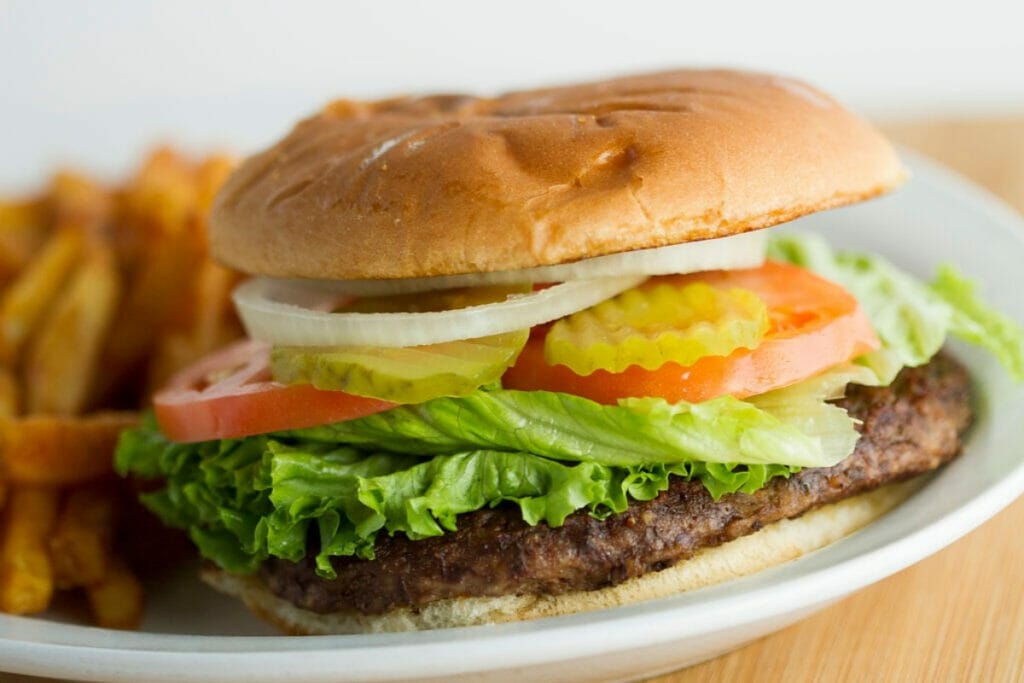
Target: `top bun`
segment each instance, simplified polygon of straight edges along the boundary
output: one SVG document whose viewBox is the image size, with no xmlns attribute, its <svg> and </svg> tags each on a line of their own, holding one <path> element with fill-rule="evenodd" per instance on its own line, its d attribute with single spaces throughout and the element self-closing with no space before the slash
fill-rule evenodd
<svg viewBox="0 0 1024 683">
<path fill-rule="evenodd" d="M 891 145 L 871 126 L 816 89 L 788 78 L 744 72 L 679 70 L 555 88 L 516 92 L 495 98 L 443 95 L 360 102 L 340 99 L 300 124 L 277 145 L 247 160 L 230 178 L 216 200 L 211 221 L 212 253 L 226 265 L 251 273 L 285 277 L 345 279 L 418 277 L 501 270 L 556 264 L 605 254 L 723 236 L 774 225 L 808 213 L 865 199 L 896 187 L 906 175 Z"/>
</svg>

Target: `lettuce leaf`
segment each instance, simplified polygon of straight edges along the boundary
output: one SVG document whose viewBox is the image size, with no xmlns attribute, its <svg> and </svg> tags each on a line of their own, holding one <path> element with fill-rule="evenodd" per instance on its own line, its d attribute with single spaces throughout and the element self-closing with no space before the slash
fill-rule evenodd
<svg viewBox="0 0 1024 683">
<path fill-rule="evenodd" d="M 581 397 L 554 392 L 501 390 L 475 393 L 464 397 L 443 397 L 420 404 L 402 406 L 364 418 L 286 433 L 293 438 L 332 444 L 342 443 L 368 449 L 423 455 L 451 454 L 471 450 L 522 451 L 561 461 L 594 463 L 623 467 L 655 463 L 701 462 L 727 464 L 779 464 L 810 467 L 829 466 L 849 454 L 850 450 L 825 453 L 819 440 L 804 434 L 799 428 L 750 403 L 726 396 L 697 404 L 682 402 L 672 405 L 658 398 L 625 399 L 620 406 L 602 405 Z"/>
<path fill-rule="evenodd" d="M 270 556 L 297 561 L 315 549 L 317 572 L 333 578 L 332 556 L 372 557 L 377 533 L 403 533 L 416 540 L 456 530 L 457 515 L 505 503 L 517 504 L 526 523 L 560 526 L 571 513 L 584 508 L 598 518 L 626 510 L 630 499 L 650 500 L 668 487 L 670 475 L 701 481 L 716 498 L 734 491 L 754 492 L 775 476 L 787 476 L 800 468 L 774 464 L 749 466 L 684 462 L 617 467 L 590 462 L 567 464 L 525 452 L 477 450 L 425 458 L 387 453 L 367 453 L 345 446 L 270 436 L 195 444 L 175 444 L 163 438 L 151 417 L 139 428 L 126 433 L 119 445 L 115 463 L 120 473 L 160 474 L 165 480 L 164 489 L 142 495 L 141 500 L 168 525 L 186 529 L 204 557 L 233 572 L 252 573 Z"/>
<path fill-rule="evenodd" d="M 859 438 L 859 434 L 846 410 L 827 401 L 843 398 L 848 384 L 875 386 L 883 383 L 875 371 L 862 365 L 844 364 L 802 382 L 747 399 L 751 404 L 800 430 L 804 435 L 818 440 L 824 453 L 852 453 Z"/>
<path fill-rule="evenodd" d="M 900 366 L 918 366 L 928 361 L 942 347 L 952 320 L 952 310 L 925 285 L 878 256 L 857 253 L 835 252 L 820 237 L 807 235 L 794 236 L 784 235 L 769 241 L 769 256 L 807 268 L 842 285 L 856 297 L 871 321 L 887 352 L 894 354 Z"/>
<path fill-rule="evenodd" d="M 786 261 L 812 270 L 846 287 L 859 300 L 884 345 L 882 349 L 862 359 L 862 363 L 876 371 L 885 383 L 889 383 L 902 366 L 917 366 L 926 363 L 941 347 L 949 333 L 991 351 L 1017 381 L 1024 381 L 1024 328 L 1006 316 L 989 307 L 976 296 L 974 285 L 950 265 L 942 266 L 933 282 L 926 285 L 879 256 L 859 253 L 833 251 L 821 237 L 807 235 L 784 235 L 773 238 L 769 244 L 769 257 Z"/>
<path fill-rule="evenodd" d="M 930 290 L 943 300 L 953 310 L 949 330 L 959 338 L 990 351 L 1018 382 L 1024 380 L 1024 328 L 1005 315 L 988 307 L 976 294 L 976 286 L 950 265 L 946 264 L 940 267 L 936 276 L 929 286 Z"/>
</svg>

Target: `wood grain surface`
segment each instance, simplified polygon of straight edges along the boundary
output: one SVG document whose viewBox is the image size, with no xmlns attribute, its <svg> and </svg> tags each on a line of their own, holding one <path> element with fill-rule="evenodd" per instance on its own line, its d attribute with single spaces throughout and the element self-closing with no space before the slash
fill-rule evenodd
<svg viewBox="0 0 1024 683">
<path fill-rule="evenodd" d="M 711 683 L 729 681 L 1024 681 L 1024 501 L 1022 497 L 992 520 L 943 551 L 791 627 L 717 659 L 679 672 L 653 679 L 648 683 Z M 1024 213 L 1024 115 L 1013 119 L 899 124 L 884 127 L 891 138 L 942 162 L 984 186 Z"/>
</svg>

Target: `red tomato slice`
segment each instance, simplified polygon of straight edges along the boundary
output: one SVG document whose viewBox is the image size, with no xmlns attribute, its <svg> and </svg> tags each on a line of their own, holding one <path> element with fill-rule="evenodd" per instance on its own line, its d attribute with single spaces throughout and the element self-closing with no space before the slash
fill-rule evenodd
<svg viewBox="0 0 1024 683">
<path fill-rule="evenodd" d="M 269 345 L 253 341 L 242 341 L 204 358 L 175 376 L 166 387 L 154 396 L 155 416 L 163 432 L 171 441 L 194 442 L 216 439 L 238 438 L 269 432 L 316 426 L 362 417 L 394 407 L 394 403 L 333 391 L 319 390 L 307 384 L 286 385 L 272 380 L 269 367 Z"/>
<path fill-rule="evenodd" d="M 634 366 L 619 374 L 599 370 L 587 376 L 577 375 L 563 365 L 548 365 L 543 356 L 545 328 L 536 330 L 515 364 L 503 377 L 503 386 L 510 389 L 559 391 L 583 396 L 605 404 L 614 404 L 620 398 L 642 396 L 662 397 L 669 401 L 701 402 L 726 394 L 741 398 L 793 384 L 879 347 L 879 342 L 869 321 L 854 297 L 838 285 L 796 266 L 769 261 L 759 268 L 651 278 L 647 286 L 663 281 L 683 285 L 698 281 L 721 287 L 739 287 L 754 291 L 764 300 L 769 310 L 770 326 L 765 338 L 754 350 L 739 349 L 727 356 L 705 357 L 686 367 L 671 362 L 651 371 Z"/>
</svg>

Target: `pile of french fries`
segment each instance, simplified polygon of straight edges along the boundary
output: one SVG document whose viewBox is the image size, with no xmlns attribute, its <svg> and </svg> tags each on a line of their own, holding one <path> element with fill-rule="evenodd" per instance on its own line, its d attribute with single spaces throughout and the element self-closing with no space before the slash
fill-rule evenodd
<svg viewBox="0 0 1024 683">
<path fill-rule="evenodd" d="M 179 369 L 241 334 L 228 298 L 238 276 L 212 262 L 207 255 L 206 222 L 211 200 L 233 165 L 221 155 L 194 162 L 169 149 L 159 149 L 126 184 L 111 188 L 74 173 L 59 173 L 41 196 L 0 202 L 0 532 L 0 611 L 19 615 L 46 611 L 56 591 L 83 591 L 97 625 L 113 628 L 137 628 L 142 616 L 142 585 L 119 551 L 118 522 L 130 497 L 112 472 L 112 453 L 121 429 L 136 423 L 151 391 Z"/>
</svg>

